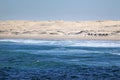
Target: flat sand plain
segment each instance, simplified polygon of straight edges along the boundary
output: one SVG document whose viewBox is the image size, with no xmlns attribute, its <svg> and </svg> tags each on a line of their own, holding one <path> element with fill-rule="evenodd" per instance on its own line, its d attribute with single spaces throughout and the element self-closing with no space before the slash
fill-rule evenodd
<svg viewBox="0 0 120 80">
<path fill-rule="evenodd" d="M 79 39 L 96 40 L 120 40 L 120 21 L 114 21 L 110 20 L 104 21 L 64 21 L 60 20 L 50 21 L 34 21 L 16 20 L 11 20 L 7 21 L 0 21 L 0 38 L 15 38 L 22 39 L 20 38 L 31 39 L 56 39 L 60 40 L 65 39 L 72 39 L 74 40 Z"/>
</svg>

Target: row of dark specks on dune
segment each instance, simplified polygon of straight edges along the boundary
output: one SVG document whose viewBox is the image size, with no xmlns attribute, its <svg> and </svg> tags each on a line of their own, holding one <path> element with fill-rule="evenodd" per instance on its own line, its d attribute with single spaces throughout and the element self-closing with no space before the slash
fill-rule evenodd
<svg viewBox="0 0 120 80">
<path fill-rule="evenodd" d="M 24 32 L 15 31 L 9 30 L 11 31 L 4 30 L 0 30 L 0 34 L 8 34 L 8 33 L 16 35 L 23 34 L 37 34 L 44 35 L 42 34 L 56 35 L 61 35 L 59 34 L 68 35 L 81 35 L 94 36 L 104 36 L 115 35 L 120 33 L 120 31 L 115 31 L 111 33 L 103 32 L 98 32 L 85 30 L 73 32 L 66 33 L 66 32 L 60 30 L 54 31 L 51 30 L 50 32 L 48 31 L 39 31 L 35 30 L 31 31 L 22 31 Z"/>
</svg>

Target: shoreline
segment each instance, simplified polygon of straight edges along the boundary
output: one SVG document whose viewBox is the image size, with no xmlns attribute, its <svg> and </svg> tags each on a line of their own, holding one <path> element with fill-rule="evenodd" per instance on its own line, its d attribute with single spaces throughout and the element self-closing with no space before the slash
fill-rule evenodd
<svg viewBox="0 0 120 80">
<path fill-rule="evenodd" d="M 83 40 L 87 41 L 85 40 L 93 41 L 97 40 L 98 41 L 120 41 L 120 39 L 112 38 L 106 38 L 108 39 L 104 38 L 98 38 L 88 37 L 90 38 L 86 37 L 88 38 L 81 37 L 83 38 L 75 38 L 71 37 L 73 38 L 69 37 L 65 38 L 64 37 L 60 38 L 59 36 L 59 38 L 49 37 L 51 38 L 47 37 L 48 38 L 44 37 L 30 37 L 26 36 L 28 37 L 23 36 L 19 36 L 18 38 L 18 36 L 14 36 L 10 37 L 11 36 L 7 37 L 6 36 L 4 37 L 0 37 L 0 39 L 23 39 L 28 40 L 26 39 L 35 40 L 59 40 L 57 41 L 66 40 L 74 40 L 72 41 L 77 40 Z"/>
</svg>

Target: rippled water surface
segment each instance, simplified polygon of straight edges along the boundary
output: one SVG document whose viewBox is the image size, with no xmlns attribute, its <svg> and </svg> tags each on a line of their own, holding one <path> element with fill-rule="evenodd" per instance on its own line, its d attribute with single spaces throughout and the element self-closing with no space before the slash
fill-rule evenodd
<svg viewBox="0 0 120 80">
<path fill-rule="evenodd" d="M 78 40 L 39 40 L 21 39 L 0 39 L 0 79 L 6 79 L 11 80 L 15 79 L 16 80 L 20 79 L 29 80 L 119 80 L 120 78 L 120 41 L 98 41 Z"/>
</svg>

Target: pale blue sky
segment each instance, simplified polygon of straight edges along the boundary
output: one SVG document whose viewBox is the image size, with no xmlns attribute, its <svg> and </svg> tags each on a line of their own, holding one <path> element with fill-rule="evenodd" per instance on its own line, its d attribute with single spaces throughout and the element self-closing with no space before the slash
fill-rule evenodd
<svg viewBox="0 0 120 80">
<path fill-rule="evenodd" d="M 120 20 L 120 0 L 0 0 L 0 20 Z"/>
</svg>

